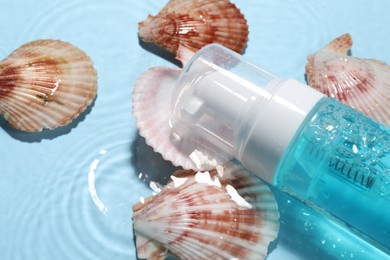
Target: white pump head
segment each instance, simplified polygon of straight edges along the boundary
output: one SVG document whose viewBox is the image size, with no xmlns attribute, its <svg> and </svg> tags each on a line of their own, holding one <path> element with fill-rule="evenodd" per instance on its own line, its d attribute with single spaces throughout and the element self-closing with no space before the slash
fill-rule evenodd
<svg viewBox="0 0 390 260">
<path fill-rule="evenodd" d="M 171 102 L 172 116 L 171 121 L 176 133 L 182 138 L 191 138 L 203 144 L 208 144 L 210 148 L 234 157 L 241 161 L 246 168 L 260 174 L 262 178 L 271 183 L 275 170 L 284 151 L 303 120 L 314 105 L 324 95 L 294 80 L 285 81 L 243 60 L 242 56 L 226 48 L 216 44 L 212 44 L 200 50 L 189 62 L 184 69 L 173 93 Z"/>
</svg>

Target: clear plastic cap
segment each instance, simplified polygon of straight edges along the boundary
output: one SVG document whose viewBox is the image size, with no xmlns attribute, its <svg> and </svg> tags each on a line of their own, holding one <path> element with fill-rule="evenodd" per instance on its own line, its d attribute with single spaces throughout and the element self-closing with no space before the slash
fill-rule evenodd
<svg viewBox="0 0 390 260">
<path fill-rule="evenodd" d="M 236 158 L 247 168 L 271 183 L 277 165 L 282 154 L 307 113 L 312 107 L 323 95 L 316 91 L 296 81 L 286 81 L 244 60 L 242 56 L 220 45 L 212 44 L 205 47 L 195 54 L 185 67 L 173 92 L 171 103 L 171 122 L 176 134 L 183 138 L 191 138 L 214 150 Z M 305 95 L 305 101 L 302 102 L 302 95 Z"/>
</svg>

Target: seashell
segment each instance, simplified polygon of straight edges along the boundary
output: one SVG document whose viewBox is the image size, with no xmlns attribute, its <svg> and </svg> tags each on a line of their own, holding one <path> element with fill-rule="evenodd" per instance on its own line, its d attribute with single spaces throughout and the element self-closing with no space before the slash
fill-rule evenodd
<svg viewBox="0 0 390 260">
<path fill-rule="evenodd" d="M 278 220 L 279 216 L 276 202 L 273 195 L 267 186 L 258 179 L 233 162 L 229 162 L 228 164 L 210 172 L 178 171 L 171 177 L 172 181 L 163 188 L 160 193 L 150 198 L 144 203 L 138 203 L 133 207 L 134 213 L 133 220 L 136 239 L 137 254 L 140 259 L 163 259 L 171 254 L 181 259 L 264 259 L 267 254 L 269 243 L 277 237 L 279 227 Z"/>
<path fill-rule="evenodd" d="M 345 34 L 331 42 L 321 50 L 313 54 L 308 56 L 308 62 L 306 66 L 306 71 L 308 84 L 312 87 L 331 97 L 335 98 L 379 122 L 390 127 L 390 66 L 377 60 L 352 57 L 347 54 L 352 45 L 352 39 L 349 34 Z"/>
<path fill-rule="evenodd" d="M 165 160 L 169 160 L 176 166 L 180 166 L 185 169 L 208 170 L 225 163 L 229 161 L 232 157 L 221 154 L 211 149 L 207 146 L 189 139 L 180 139 L 173 129 L 170 118 L 171 114 L 170 103 L 172 92 L 180 75 L 181 69 L 170 68 L 166 67 L 155 67 L 141 74 L 134 87 L 132 95 L 132 111 L 135 118 L 139 134 L 145 138 L 147 144 L 153 147 L 154 151 L 160 153 Z"/>
<path fill-rule="evenodd" d="M 96 96 L 97 88 L 97 74 L 90 59 L 83 51 L 68 43 L 57 40 L 36 40 L 28 43 L 18 48 L 0 63 L 0 112 L 12 127 L 23 131 L 32 132 L 40 131 L 44 128 L 51 129 L 68 124 L 88 106 Z"/>
<path fill-rule="evenodd" d="M 195 52 L 183 45 L 179 45 L 179 46 L 176 53 L 176 59 L 180 61 L 182 62 L 183 68 L 188 62 L 195 54 Z"/>
<path fill-rule="evenodd" d="M 146 20 L 139 23 L 139 35 L 142 40 L 146 42 L 152 42 L 164 48 L 175 55 L 179 45 L 184 45 L 195 52 L 204 46 L 211 43 L 218 43 L 239 53 L 243 52 L 248 39 L 248 27 L 244 16 L 236 6 L 228 0 L 195 0 L 191 1 L 175 0 L 171 0 L 160 11 L 156 16 L 149 15 Z"/>
</svg>

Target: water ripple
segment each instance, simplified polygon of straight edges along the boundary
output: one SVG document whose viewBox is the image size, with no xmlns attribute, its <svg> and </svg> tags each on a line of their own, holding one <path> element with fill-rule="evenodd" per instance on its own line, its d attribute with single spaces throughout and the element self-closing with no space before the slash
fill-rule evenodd
<svg viewBox="0 0 390 260">
<path fill-rule="evenodd" d="M 107 209 L 104 204 L 99 197 L 96 190 L 95 183 L 95 171 L 100 161 L 99 159 L 93 159 L 95 160 L 91 163 L 90 170 L 88 176 L 88 181 L 90 194 L 93 201 L 100 211 L 104 214 L 108 213 L 107 212 Z M 107 150 L 102 150 L 98 153 L 101 155 L 105 155 L 107 152 Z"/>
<path fill-rule="evenodd" d="M 243 9 L 249 24 L 249 28 L 250 32 L 248 46 L 245 53 L 249 58 L 256 57 L 256 63 L 273 72 L 288 78 L 296 78 L 304 81 L 304 68 L 306 61 L 306 55 L 310 53 L 326 37 L 332 23 L 324 18 L 327 14 L 326 4 L 318 2 L 308 1 L 303 1 L 298 4 L 292 0 L 286 1 L 258 1 L 254 2 L 250 5 L 243 5 Z M 251 25 L 256 24 L 257 30 L 253 30 Z M 271 30 L 264 28 L 273 28 Z"/>
<path fill-rule="evenodd" d="M 32 139 L 26 133 L 3 134 L 1 144 L 1 171 L 0 189 L 3 193 L 0 205 L 1 258 L 13 259 L 135 259 L 132 224 L 132 205 L 142 197 L 148 197 L 152 192 L 150 186 L 157 190 L 175 169 L 145 144 L 145 140 L 137 136 L 135 127 L 131 117 L 131 88 L 141 72 L 153 66 L 164 65 L 163 61 L 140 47 L 137 35 L 137 23 L 145 19 L 148 14 L 155 15 L 167 1 L 89 0 L 50 1 L 17 0 L 6 2 L 0 26 L 3 36 L 0 42 L 0 58 L 6 57 L 10 52 L 28 41 L 40 38 L 51 38 L 69 41 L 87 52 L 91 57 L 99 73 L 98 98 L 83 122 L 58 134 Z M 276 74 L 303 80 L 306 55 L 315 51 L 344 30 L 351 28 L 362 48 L 357 45 L 353 52 L 372 51 L 362 56 L 383 55 L 377 49 L 385 50 L 388 41 L 380 41 L 387 34 L 385 23 L 390 20 L 382 3 L 376 0 L 373 9 L 381 14 L 381 19 L 348 0 L 339 9 L 336 0 L 325 3 L 310 1 L 260 1 L 234 0 L 248 19 L 250 31 L 248 47 L 245 56 Z M 295 239 L 294 230 L 283 235 L 279 241 L 288 238 L 298 243 L 304 240 Z M 376 33 L 375 41 L 366 37 L 364 33 L 372 31 Z M 302 250 L 314 251 L 313 245 L 309 243 Z M 359 24 L 359 20 L 368 22 Z"/>
<path fill-rule="evenodd" d="M 9 215 L 17 218 L 18 227 L 8 230 L 5 234 L 12 233 L 13 239 L 4 246 L 15 249 L 23 244 L 24 250 L 15 254 L 14 259 L 127 259 L 134 255 L 132 227 L 132 211 L 131 206 L 136 203 L 134 194 L 141 194 L 146 192 L 142 182 L 134 183 L 134 175 L 131 160 L 131 140 L 117 140 L 115 136 L 122 136 L 129 131 L 129 126 L 124 122 L 117 124 L 112 124 L 101 133 L 90 135 L 76 142 L 70 140 L 68 145 L 53 148 L 51 152 L 61 154 L 61 158 L 48 158 L 45 164 L 50 166 L 50 175 L 37 179 L 33 184 L 33 177 L 19 180 L 32 185 L 20 185 L 28 188 L 21 190 L 15 198 L 8 198 L 15 204 L 10 209 Z M 109 143 L 105 140 L 114 140 Z"/>
</svg>

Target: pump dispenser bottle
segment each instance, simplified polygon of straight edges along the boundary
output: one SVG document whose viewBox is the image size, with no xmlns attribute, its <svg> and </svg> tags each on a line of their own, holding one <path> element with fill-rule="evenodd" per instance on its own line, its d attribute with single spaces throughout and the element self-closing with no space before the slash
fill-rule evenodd
<svg viewBox="0 0 390 260">
<path fill-rule="evenodd" d="M 243 166 L 264 180 L 301 201 L 334 218 L 340 220 L 348 227 L 390 249 L 390 130 L 349 107 L 295 80 L 286 80 L 275 76 L 246 61 L 239 55 L 219 45 L 212 44 L 199 51 L 186 65 L 174 90 L 171 102 L 171 120 L 175 133 L 184 138 L 190 138 L 207 145 L 214 150 L 234 157 L 241 162 Z"/>
</svg>

